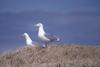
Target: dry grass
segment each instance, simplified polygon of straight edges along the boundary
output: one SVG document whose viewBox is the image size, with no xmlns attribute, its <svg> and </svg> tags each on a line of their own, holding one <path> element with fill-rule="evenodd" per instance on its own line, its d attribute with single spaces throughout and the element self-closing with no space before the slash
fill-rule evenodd
<svg viewBox="0 0 100 67">
<path fill-rule="evenodd" d="M 26 46 L 22 48 L 18 48 L 16 51 L 10 52 L 3 54 L 0 55 L 0 67 L 100 67 L 100 46 L 90 46 L 74 45 L 59 45 L 57 46 L 48 46 L 47 48 L 43 48 L 37 47 Z"/>
</svg>

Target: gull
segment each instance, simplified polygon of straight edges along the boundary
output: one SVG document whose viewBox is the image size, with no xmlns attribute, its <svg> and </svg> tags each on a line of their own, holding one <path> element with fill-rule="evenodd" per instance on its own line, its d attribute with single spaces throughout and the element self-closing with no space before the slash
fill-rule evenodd
<svg viewBox="0 0 100 67">
<path fill-rule="evenodd" d="M 29 33 L 24 33 L 23 36 L 24 36 L 26 45 L 35 46 L 35 44 L 33 44 L 33 42 L 29 35 L 27 34 Z"/>
<path fill-rule="evenodd" d="M 47 44 L 51 42 L 58 41 L 60 41 L 60 37 L 59 39 L 57 36 L 49 34 L 44 31 L 44 28 L 42 23 L 38 23 L 34 25 L 37 27 L 38 31 L 38 38 L 44 43 L 43 47 L 47 47 Z"/>
</svg>

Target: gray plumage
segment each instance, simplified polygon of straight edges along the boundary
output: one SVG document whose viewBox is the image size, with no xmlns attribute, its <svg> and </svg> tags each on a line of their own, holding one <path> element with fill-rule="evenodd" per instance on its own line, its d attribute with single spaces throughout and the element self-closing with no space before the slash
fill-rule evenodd
<svg viewBox="0 0 100 67">
<path fill-rule="evenodd" d="M 50 41 L 51 42 L 55 41 L 59 41 L 60 40 L 57 36 L 45 33 L 47 34 L 43 35 L 48 38 Z"/>
</svg>

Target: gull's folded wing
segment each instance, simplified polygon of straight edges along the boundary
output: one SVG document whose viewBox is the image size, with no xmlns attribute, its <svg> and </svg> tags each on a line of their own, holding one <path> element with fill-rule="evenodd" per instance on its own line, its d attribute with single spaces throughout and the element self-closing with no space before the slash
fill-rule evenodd
<svg viewBox="0 0 100 67">
<path fill-rule="evenodd" d="M 49 40 L 50 38 L 50 41 L 58 41 L 59 39 L 57 36 L 49 34 L 45 34 L 45 38 L 46 36 Z"/>
</svg>

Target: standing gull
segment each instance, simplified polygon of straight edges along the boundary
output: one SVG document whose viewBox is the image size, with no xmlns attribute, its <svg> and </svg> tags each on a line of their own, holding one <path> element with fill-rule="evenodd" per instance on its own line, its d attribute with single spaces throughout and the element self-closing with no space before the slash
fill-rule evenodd
<svg viewBox="0 0 100 67">
<path fill-rule="evenodd" d="M 43 42 L 44 42 L 43 48 L 44 47 L 46 47 L 49 42 L 60 41 L 60 40 L 57 36 L 49 34 L 44 31 L 43 24 L 42 23 L 38 23 L 35 25 L 38 29 L 38 38 Z"/>
<path fill-rule="evenodd" d="M 29 33 L 24 33 L 23 36 L 24 36 L 26 45 L 34 46 L 36 45 L 34 45 L 32 40 L 28 34 Z"/>
</svg>

